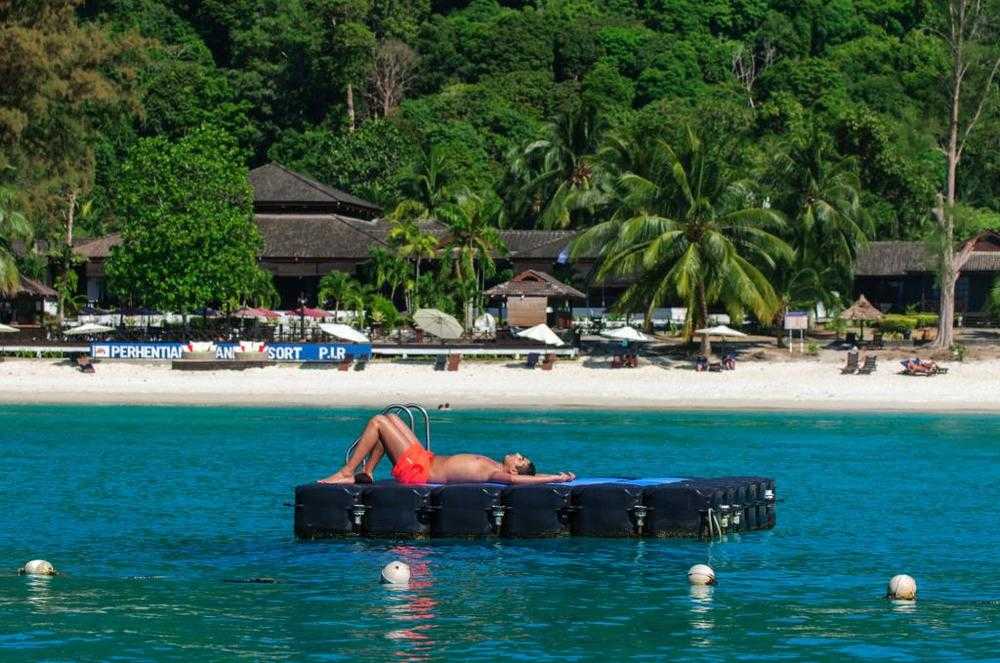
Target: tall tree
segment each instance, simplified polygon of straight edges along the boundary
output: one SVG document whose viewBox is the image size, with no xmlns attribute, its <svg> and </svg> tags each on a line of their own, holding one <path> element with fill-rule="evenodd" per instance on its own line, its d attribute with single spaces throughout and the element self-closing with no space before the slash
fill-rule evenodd
<svg viewBox="0 0 1000 663">
<path fill-rule="evenodd" d="M 530 143 L 513 155 L 511 171 L 515 184 L 511 196 L 519 202 L 520 213 L 533 217 L 537 226 L 547 228 L 567 228 L 574 225 L 573 212 L 593 201 L 586 194 L 594 192 L 594 156 L 597 151 L 602 127 L 602 120 L 593 107 L 585 107 L 575 111 L 561 114 L 545 126 L 543 137 Z"/>
<path fill-rule="evenodd" d="M 32 235 L 32 229 L 24 214 L 16 209 L 15 194 L 12 189 L 0 186 L 0 295 L 11 296 L 16 293 L 20 285 L 20 276 L 16 261 L 13 245 L 16 241 L 30 242 Z"/>
<path fill-rule="evenodd" d="M 350 305 L 357 300 L 360 284 L 346 272 L 334 270 L 321 277 L 318 287 L 318 303 L 322 306 L 326 306 L 328 302 L 334 302 L 335 308 L 334 314 L 335 320 L 339 320 L 339 313 L 342 306 Z"/>
<path fill-rule="evenodd" d="M 449 227 L 449 238 L 445 247 L 442 263 L 442 272 L 452 278 L 465 300 L 465 325 L 467 329 L 471 327 L 474 307 L 479 306 L 486 278 L 496 272 L 495 257 L 507 251 L 495 221 L 501 209 L 500 201 L 465 192 L 453 202 L 439 208 L 439 219 Z"/>
<path fill-rule="evenodd" d="M 249 285 L 261 283 L 262 278 L 257 261 L 262 241 L 253 220 L 252 191 L 235 141 L 222 131 L 206 128 L 195 132 L 174 144 L 161 137 L 138 141 L 124 164 L 115 203 L 116 213 L 121 222 L 122 245 L 115 247 L 106 267 L 110 287 L 121 299 L 168 311 L 188 313 L 212 304 L 221 304 L 245 296 Z"/>
<path fill-rule="evenodd" d="M 381 41 L 377 46 L 369 75 L 367 95 L 374 111 L 384 117 L 393 115 L 403 100 L 406 93 L 412 85 L 418 58 L 415 52 L 403 42 L 393 39 Z"/>
<path fill-rule="evenodd" d="M 63 217 L 68 206 L 87 193 L 93 183 L 95 158 L 92 149 L 107 113 L 137 109 L 135 71 L 142 41 L 130 34 L 112 36 L 99 25 L 78 23 L 76 12 L 82 0 L 53 0 L 46 2 L 0 2 L 0 138 L 0 173 L 13 173 L 26 215 L 40 231 L 55 229 L 46 227 L 50 220 Z"/>
<path fill-rule="evenodd" d="M 689 339 L 694 329 L 705 326 L 711 306 L 720 302 L 735 319 L 748 312 L 769 323 L 777 313 L 781 303 L 765 272 L 793 255 L 790 247 L 776 235 L 786 227 L 783 217 L 775 210 L 756 206 L 746 183 L 726 179 L 718 157 L 689 130 L 686 142 L 675 149 L 661 140 L 632 139 L 631 146 L 636 153 L 630 161 L 644 166 L 643 170 L 617 173 L 618 196 L 611 218 L 583 232 L 573 244 L 574 255 L 597 250 L 602 256 L 596 277 L 622 276 L 635 279 L 616 305 L 624 311 L 643 310 L 648 324 L 654 309 L 672 298 L 679 298 L 687 308 L 686 329 Z M 709 339 L 703 336 L 701 352 L 707 355 L 711 349 Z"/>
<path fill-rule="evenodd" d="M 977 237 L 956 237 L 956 208 L 959 201 L 958 170 L 964 151 L 984 113 L 996 111 L 995 89 L 1000 63 L 996 42 L 1000 36 L 1000 4 L 994 0 L 941 0 L 945 17 L 942 32 L 948 45 L 950 57 L 950 71 L 948 81 L 948 121 L 943 143 L 947 166 L 944 191 L 938 194 L 937 203 L 932 212 L 938 227 L 939 243 L 938 272 L 940 291 L 939 327 L 934 346 L 950 348 L 954 338 L 955 286 L 961 271 L 972 252 Z"/>
<path fill-rule="evenodd" d="M 406 293 L 408 310 L 412 312 L 419 308 L 418 293 L 421 280 L 421 266 L 423 261 L 435 257 L 439 248 L 439 240 L 435 235 L 422 229 L 416 219 L 404 217 L 393 219 L 388 238 L 390 243 L 394 248 L 398 256 L 404 259 L 413 261 L 414 269 L 414 279 L 403 282 Z"/>
<path fill-rule="evenodd" d="M 861 199 L 862 190 L 856 159 L 838 156 L 830 139 L 813 123 L 807 130 L 793 134 L 787 141 L 787 146 L 776 155 L 774 175 L 776 196 L 772 203 L 792 218 L 785 233 L 796 253 L 795 259 L 785 280 L 802 285 L 822 277 L 823 282 L 819 292 L 828 293 L 835 291 L 845 292 L 851 288 L 852 268 L 859 250 L 866 244 L 871 232 L 870 224 L 862 208 Z"/>
</svg>

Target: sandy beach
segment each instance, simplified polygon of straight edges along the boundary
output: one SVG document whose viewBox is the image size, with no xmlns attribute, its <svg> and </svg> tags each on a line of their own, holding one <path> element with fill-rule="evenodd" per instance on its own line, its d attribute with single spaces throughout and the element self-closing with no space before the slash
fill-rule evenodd
<svg viewBox="0 0 1000 663">
<path fill-rule="evenodd" d="M 10 359 L 0 364 L 0 403 L 167 404 L 345 407 L 350 406 L 376 407 L 399 401 L 416 402 L 433 409 L 445 402 L 456 408 L 728 409 L 787 409 L 949 411 L 1000 411 L 1000 359 L 948 364 L 950 373 L 929 378 L 900 375 L 894 357 L 881 358 L 879 370 L 871 375 L 840 375 L 840 362 L 831 357 L 815 360 L 743 362 L 735 371 L 696 374 L 689 365 L 658 359 L 634 369 L 611 370 L 603 360 L 562 361 L 552 371 L 528 370 L 512 362 L 463 362 L 460 372 L 435 372 L 430 364 L 375 361 L 363 371 L 342 371 L 282 365 L 244 371 L 184 372 L 171 370 L 168 363 L 100 363 L 95 374 L 83 374 L 61 361 Z"/>
</svg>

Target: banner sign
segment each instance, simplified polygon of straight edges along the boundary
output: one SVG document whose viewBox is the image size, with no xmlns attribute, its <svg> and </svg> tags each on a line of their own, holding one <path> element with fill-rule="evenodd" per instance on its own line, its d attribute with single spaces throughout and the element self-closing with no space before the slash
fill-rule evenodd
<svg viewBox="0 0 1000 663">
<path fill-rule="evenodd" d="M 281 362 L 331 362 L 343 360 L 346 356 L 371 358 L 372 349 L 371 344 L 319 343 L 274 343 L 266 345 L 265 352 L 269 360 Z M 142 342 L 104 341 L 91 344 L 90 353 L 93 358 L 104 359 L 147 360 L 169 361 L 182 359 L 182 354 L 187 346 L 180 342 Z M 236 343 L 216 343 L 216 358 L 222 360 L 234 358 L 234 353 L 240 346 Z"/>
</svg>

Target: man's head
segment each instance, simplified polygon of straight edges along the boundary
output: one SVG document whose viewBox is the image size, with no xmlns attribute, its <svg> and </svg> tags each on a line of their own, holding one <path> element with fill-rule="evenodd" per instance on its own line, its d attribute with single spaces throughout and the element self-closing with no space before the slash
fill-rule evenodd
<svg viewBox="0 0 1000 663">
<path fill-rule="evenodd" d="M 519 453 L 511 453 L 504 457 L 503 463 L 504 470 L 511 474 L 516 474 L 533 476 L 536 472 L 535 466 L 531 460 Z"/>
</svg>

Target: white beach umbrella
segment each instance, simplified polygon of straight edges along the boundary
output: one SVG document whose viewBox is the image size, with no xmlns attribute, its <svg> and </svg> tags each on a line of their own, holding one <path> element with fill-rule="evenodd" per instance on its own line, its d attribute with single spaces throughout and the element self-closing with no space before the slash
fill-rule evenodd
<svg viewBox="0 0 1000 663">
<path fill-rule="evenodd" d="M 0 324 L 0 333 L 17 333 L 19 330 L 13 327 L 2 324 Z"/>
<path fill-rule="evenodd" d="M 86 323 L 70 329 L 64 330 L 63 335 L 87 335 L 105 333 L 114 331 L 114 328 L 102 325 L 91 323 Z"/>
<path fill-rule="evenodd" d="M 717 325 L 717 326 L 699 329 L 694 331 L 697 334 L 725 337 L 745 337 L 748 335 L 725 325 Z"/>
<path fill-rule="evenodd" d="M 527 338 L 545 343 L 546 345 L 561 346 L 565 344 L 547 325 L 542 323 L 516 333 L 517 337 Z"/>
<path fill-rule="evenodd" d="M 464 331 L 462 326 L 456 318 L 437 309 L 418 309 L 413 315 L 413 319 L 416 325 L 425 332 L 442 339 L 459 339 Z"/>
<path fill-rule="evenodd" d="M 632 342 L 649 342 L 654 339 L 646 335 L 630 326 L 625 326 L 616 329 L 604 331 L 601 335 L 607 338 L 619 340 L 624 340 Z"/>
<path fill-rule="evenodd" d="M 474 328 L 477 332 L 486 333 L 492 333 L 496 331 L 496 319 L 491 313 L 484 313 L 474 320 Z"/>
<path fill-rule="evenodd" d="M 339 323 L 320 323 L 319 328 L 325 333 L 340 339 L 358 343 L 367 343 L 371 340 L 359 331 L 348 325 Z"/>
</svg>

